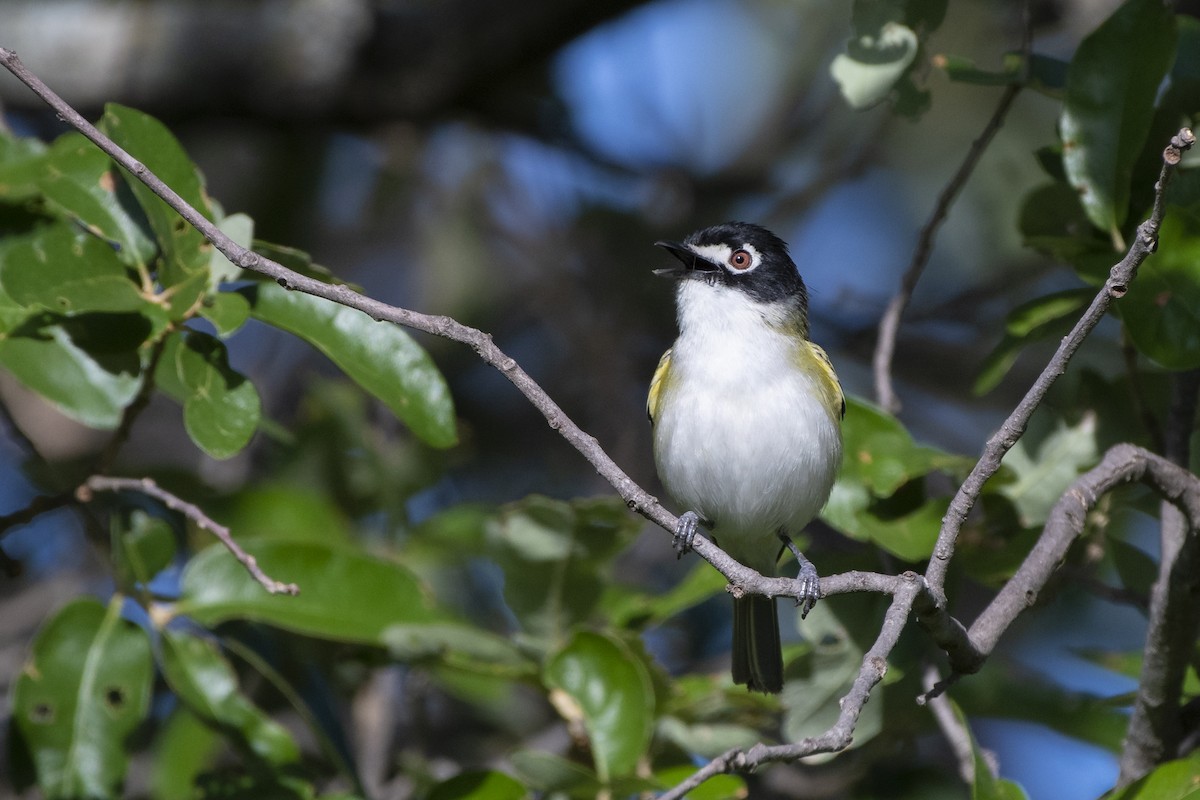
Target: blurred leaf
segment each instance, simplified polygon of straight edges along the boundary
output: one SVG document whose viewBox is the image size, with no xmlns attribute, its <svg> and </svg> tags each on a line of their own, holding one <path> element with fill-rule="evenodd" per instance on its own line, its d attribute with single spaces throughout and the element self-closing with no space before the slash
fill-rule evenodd
<svg viewBox="0 0 1200 800">
<path fill-rule="evenodd" d="M 164 520 L 154 517 L 139 509 L 129 512 L 127 521 L 114 516 L 112 527 L 113 558 L 118 584 L 123 587 L 131 587 L 135 584 L 147 584 L 159 572 L 169 566 L 175 555 L 175 538 L 170 525 Z"/>
<path fill-rule="evenodd" d="M 501 772 L 479 770 L 463 772 L 450 779 L 439 784 L 426 795 L 426 800 L 521 800 L 530 796 L 522 784 L 513 778 Z"/>
<path fill-rule="evenodd" d="M 418 579 L 403 567 L 348 548 L 314 542 L 279 540 L 242 540 L 242 544 L 255 556 L 260 567 L 275 579 L 300 585 L 299 596 L 270 595 L 222 545 L 212 545 L 192 559 L 183 572 L 181 596 L 173 613 L 189 616 L 208 627 L 230 619 L 243 619 L 335 641 L 386 645 L 390 626 L 437 621 L 438 616 Z"/>
<path fill-rule="evenodd" d="M 1200 753 L 1194 752 L 1186 758 L 1167 762 L 1159 765 L 1147 775 L 1125 788 L 1106 793 L 1101 800 L 1195 800 L 1200 797 Z"/>
<path fill-rule="evenodd" d="M 26 201 L 38 193 L 35 182 L 48 147 L 34 137 L 17 137 L 7 130 L 0 130 L 0 202 L 10 203 Z"/>
<path fill-rule="evenodd" d="M 505 574 L 504 593 L 505 600 L 527 634 L 549 643 L 561 641 L 573 626 L 588 620 L 611 579 L 611 560 L 637 533 L 641 524 L 616 497 L 564 502 L 538 496 L 532 496 L 501 509 L 486 525 L 487 547 Z"/>
<path fill-rule="evenodd" d="M 116 143 L 137 159 L 201 214 L 210 219 L 212 215 L 199 173 L 177 140 L 161 122 L 139 111 L 110 102 L 98 127 Z M 164 262 L 158 274 L 162 285 L 187 296 L 179 298 L 180 307 L 190 307 L 207 287 L 207 273 L 213 249 L 198 232 L 139 180 L 126 175 L 127 183 L 145 213 L 163 254 Z M 199 283 L 193 279 L 203 275 Z"/>
<path fill-rule="evenodd" d="M 223 338 L 228 337 L 239 329 L 250 316 L 250 307 L 248 302 L 241 294 L 234 292 L 219 292 L 209 296 L 199 308 L 199 315 L 213 324 L 219 336 Z"/>
<path fill-rule="evenodd" d="M 955 700 L 972 716 L 1018 720 L 1042 724 L 1065 735 L 1090 743 L 1119 754 L 1128 724 L 1128 714 L 1104 698 L 1067 690 L 1039 676 L 1027 673 L 1017 673 L 1003 666 L 989 664 L 969 681 L 961 682 L 954 687 Z"/>
<path fill-rule="evenodd" d="M 973 387 L 975 394 L 983 394 L 993 389 L 1010 369 L 1020 351 L 1032 340 L 1043 340 L 1065 334 L 1074 324 L 1082 309 L 1088 305 L 1096 293 L 1090 288 L 1080 288 L 1061 291 L 1032 300 L 1014 309 L 1007 318 L 1005 337 L 987 358 Z"/>
<path fill-rule="evenodd" d="M 254 317 L 296 335 L 310 343 L 328 357 L 365 390 L 380 400 L 422 440 L 435 447 L 449 447 L 457 442 L 453 403 L 445 380 L 426 352 L 400 326 L 375 321 L 362 312 L 296 291 L 289 291 L 271 283 L 258 283 L 241 290 L 250 303 Z"/>
<path fill-rule="evenodd" d="M 536 676 L 538 667 L 524 652 L 508 639 L 467 624 L 455 622 L 423 622 L 414 624 L 393 624 L 383 632 L 382 641 L 393 658 L 408 663 L 435 658 L 449 666 L 487 674 L 511 678 L 524 678 Z"/>
<path fill-rule="evenodd" d="M 1095 464 L 1099 457 L 1096 441 L 1096 416 L 1089 411 L 1078 424 L 1070 425 L 1061 420 L 1056 420 L 1052 431 L 1036 442 L 1028 436 L 1022 437 L 1004 457 L 1004 465 L 1015 475 L 1015 479 L 998 490 L 1017 506 L 1023 526 L 1035 526 L 1045 522 L 1051 509 L 1063 493 L 1083 471 Z"/>
<path fill-rule="evenodd" d="M 149 780 L 151 796 L 159 800 L 192 800 L 196 798 L 195 781 L 198 775 L 208 768 L 221 749 L 220 735 L 210 727 L 202 722 L 185 706 L 177 706 L 167 719 L 154 743 L 153 761 Z"/>
<path fill-rule="evenodd" d="M 225 509 L 223 518 L 239 538 L 262 540 L 273 539 L 292 541 L 311 541 L 328 545 L 350 543 L 352 536 L 351 521 L 323 494 L 304 488 L 282 485 L 260 484 L 238 493 L 229 509 Z"/>
<path fill-rule="evenodd" d="M 871 31 L 859 31 L 856 37 L 847 42 L 846 51 L 835 56 L 830 66 L 830 73 L 850 107 L 857 110 L 868 108 L 887 98 L 914 61 L 919 48 L 918 36 L 912 29 L 898 22 L 890 21 Z"/>
<path fill-rule="evenodd" d="M 740 724 L 720 722 L 702 722 L 688 723 L 675 716 L 664 716 L 659 720 L 656 730 L 656 736 L 672 743 L 682 751 L 690 755 L 708 759 L 715 758 L 734 747 L 748 749 L 762 739 L 762 733 L 759 729 Z"/>
<path fill-rule="evenodd" d="M 183 403 L 185 428 L 195 444 L 213 458 L 224 459 L 237 454 L 248 444 L 260 421 L 261 411 L 259 396 L 253 384 L 229 366 L 225 345 L 216 338 L 198 331 L 189 330 L 168 338 L 156 372 L 156 381 L 159 388 Z"/>
<path fill-rule="evenodd" d="M 832 727 L 841 713 L 841 700 L 849 691 L 860 669 L 864 652 L 826 604 L 818 604 L 807 617 L 797 623 L 800 632 L 811 645 L 800 658 L 786 664 L 784 689 L 781 696 L 784 707 L 783 734 L 788 741 L 796 741 L 822 733 Z M 858 747 L 874 738 L 882 729 L 883 687 L 876 687 L 872 701 L 864 707 L 857 723 L 852 747 Z M 817 760 L 827 760 L 832 756 L 824 755 Z"/>
<path fill-rule="evenodd" d="M 121 618 L 122 595 L 115 595 L 107 608 L 92 599 L 77 599 L 60 610 L 38 633 L 28 659 L 13 689 L 13 717 L 33 756 L 41 790 L 48 798 L 117 797 L 128 764 L 124 741 L 142 721 L 148 710 L 153 669 L 149 641 L 143 629 Z"/>
<path fill-rule="evenodd" d="M 163 309 L 147 300 L 127 273 L 127 269 L 110 245 L 94 236 L 73 230 L 64 223 L 41 228 L 5 252 L 0 275 L 5 290 L 12 299 L 23 306 L 44 309 L 65 315 L 93 312 L 140 312 L 161 323 L 155 327 L 165 327 L 166 319 Z"/>
<path fill-rule="evenodd" d="M 1147 597 L 1158 576 L 1158 565 L 1154 558 L 1139 548 L 1121 539 L 1110 536 L 1106 539 L 1112 562 L 1120 577 L 1122 587 Z"/>
<path fill-rule="evenodd" d="M 150 332 L 150 323 L 142 315 L 93 313 L 65 319 L 48 314 L 36 314 L 0 338 L 0 366 L 6 369 L 19 381 L 69 417 L 89 427 L 108 430 L 117 428 L 125 408 L 136 396 L 142 384 L 141 367 L 137 348 Z"/>
<path fill-rule="evenodd" d="M 1133 342 L 1139 351 L 1168 369 L 1185 370 L 1200 367 L 1200 220 L 1169 207 L 1160 230 L 1158 249 L 1141 267 L 1127 294 L 1116 306 Z"/>
<path fill-rule="evenodd" d="M 212 641 L 181 631 L 166 629 L 161 631 L 161 664 L 164 677 L 174 692 L 198 717 L 223 730 L 236 733 L 255 755 L 273 766 L 299 761 L 300 751 L 289 732 L 256 707 L 239 689 L 236 673 Z"/>
<path fill-rule="evenodd" d="M 510 760 L 514 768 L 525 784 L 536 790 L 547 793 L 564 792 L 573 797 L 595 797 L 605 790 L 596 774 L 582 765 L 547 752 L 524 750 L 519 750 L 511 754 Z"/>
<path fill-rule="evenodd" d="M 1069 68 L 1060 126 L 1064 147 L 1064 164 L 1072 186 L 1077 190 L 1090 220 L 1101 230 L 1112 235 L 1115 243 L 1129 212 L 1130 184 L 1134 163 L 1146 141 L 1158 88 L 1175 58 L 1177 36 L 1174 11 L 1157 0 L 1128 0 L 1080 44 Z"/>
<path fill-rule="evenodd" d="M 749 797 L 749 790 L 745 783 L 745 779 L 737 775 L 720 774 L 708 779 L 698 787 L 687 792 L 685 796 L 688 800 L 742 800 Z M 680 765 L 656 771 L 655 778 L 663 788 L 673 787 L 681 783 L 696 772 L 696 768 L 689 765 Z"/>
<path fill-rule="evenodd" d="M 598 776 L 604 784 L 614 778 L 633 774 L 650 743 L 653 720 L 654 696 L 649 676 L 641 663 L 616 639 L 585 631 L 577 634 L 549 660 L 544 671 L 544 679 L 548 687 L 569 697 L 570 703 L 555 702 L 561 714 L 568 707 L 567 715 L 576 715 L 587 731 Z"/>
<path fill-rule="evenodd" d="M 714 596 L 724 594 L 727 580 L 706 562 L 695 564 L 685 577 L 669 590 L 659 595 L 650 595 L 637 591 L 626 585 L 614 583 L 607 587 L 605 601 L 613 626 L 623 629 L 633 627 L 641 629 L 663 623 L 672 617 L 709 599 Z"/>
</svg>

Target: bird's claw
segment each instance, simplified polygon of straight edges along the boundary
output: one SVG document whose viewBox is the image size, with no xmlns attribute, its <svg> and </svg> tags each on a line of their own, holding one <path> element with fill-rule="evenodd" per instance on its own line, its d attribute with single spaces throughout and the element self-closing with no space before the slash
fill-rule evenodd
<svg viewBox="0 0 1200 800">
<path fill-rule="evenodd" d="M 673 536 L 673 543 L 678 559 L 687 553 L 692 551 L 695 537 L 701 524 L 701 519 L 695 511 L 687 511 L 679 517 L 679 524 Z"/>
<path fill-rule="evenodd" d="M 819 576 L 815 567 L 810 561 L 804 560 L 801 565 L 796 579 L 798 583 L 798 592 L 796 598 L 796 606 L 800 609 L 801 619 L 805 618 L 822 596 L 820 587 Z"/>
</svg>

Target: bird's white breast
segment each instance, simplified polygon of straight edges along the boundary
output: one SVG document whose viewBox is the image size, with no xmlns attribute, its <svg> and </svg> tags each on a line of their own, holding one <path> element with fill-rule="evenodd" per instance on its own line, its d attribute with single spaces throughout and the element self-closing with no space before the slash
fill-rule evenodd
<svg viewBox="0 0 1200 800">
<path fill-rule="evenodd" d="M 818 374 L 811 366 L 809 343 L 785 331 L 782 308 L 766 306 L 731 288 L 686 279 L 679 287 L 678 303 L 680 334 L 672 349 L 670 371 L 658 407 L 654 430 L 655 455 L 659 476 L 675 500 L 713 523 L 718 542 L 734 557 L 765 573 L 775 567 L 771 543 L 779 529 L 797 533 L 824 506 L 841 460 L 840 411 L 822 405 Z"/>
</svg>

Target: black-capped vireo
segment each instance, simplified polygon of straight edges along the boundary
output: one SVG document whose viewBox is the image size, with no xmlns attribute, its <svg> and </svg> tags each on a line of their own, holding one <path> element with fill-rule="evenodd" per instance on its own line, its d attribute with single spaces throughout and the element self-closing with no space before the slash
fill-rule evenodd
<svg viewBox="0 0 1200 800">
<path fill-rule="evenodd" d="M 666 489 L 685 509 L 677 535 L 677 548 L 687 549 L 700 523 L 709 528 L 716 543 L 735 559 L 764 575 L 773 575 L 784 546 L 796 554 L 803 591 L 799 603 L 806 614 L 820 596 L 818 572 L 789 539 L 815 517 L 829 497 L 842 456 L 841 421 L 846 407 L 840 383 L 824 350 L 809 340 L 807 289 L 782 239 L 760 226 L 733 222 L 696 231 L 681 243 L 658 242 L 682 263 L 655 273 L 677 279 L 676 298 L 679 336 L 660 361 L 651 382 L 648 401 L 657 471 Z M 734 681 L 756 691 L 779 692 L 783 685 L 783 669 L 775 598 L 748 595 L 734 600 L 732 667 Z"/>
</svg>

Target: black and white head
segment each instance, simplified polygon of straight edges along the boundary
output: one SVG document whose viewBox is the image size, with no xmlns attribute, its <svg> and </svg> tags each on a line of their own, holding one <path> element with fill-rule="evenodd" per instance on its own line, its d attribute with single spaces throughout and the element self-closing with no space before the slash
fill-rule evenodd
<svg viewBox="0 0 1200 800">
<path fill-rule="evenodd" d="M 803 316 L 807 314 L 807 290 L 784 241 L 767 229 L 750 223 L 730 222 L 695 231 L 681 242 L 658 241 L 656 245 L 665 248 L 681 262 L 680 266 L 657 270 L 655 274 L 684 281 L 701 281 L 711 286 L 727 287 L 745 294 L 749 298 L 760 303 L 790 305 Z"/>
</svg>

